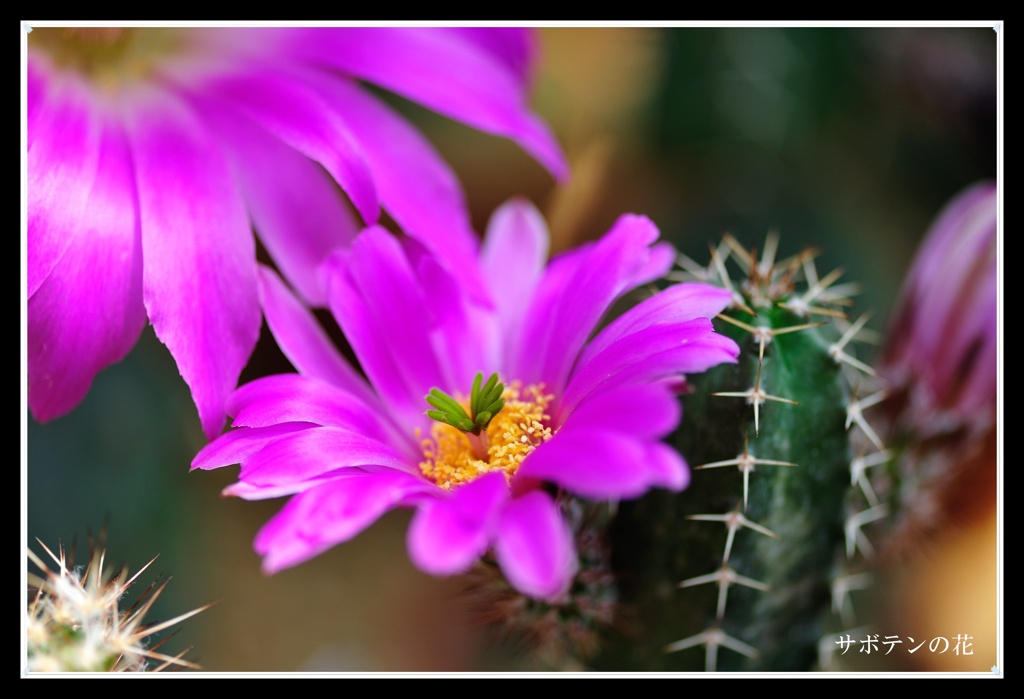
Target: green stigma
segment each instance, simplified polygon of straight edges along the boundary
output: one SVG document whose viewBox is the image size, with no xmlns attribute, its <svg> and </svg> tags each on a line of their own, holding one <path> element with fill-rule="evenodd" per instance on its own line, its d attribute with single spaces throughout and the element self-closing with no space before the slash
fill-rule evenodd
<svg viewBox="0 0 1024 699">
<path fill-rule="evenodd" d="M 469 413 L 453 398 L 436 387 L 424 398 L 435 409 L 426 411 L 426 415 L 434 420 L 448 424 L 464 432 L 479 436 L 490 422 L 504 407 L 505 401 L 503 397 L 504 385 L 498 381 L 498 373 L 493 373 L 487 381 L 483 384 L 483 373 L 478 371 L 474 379 L 470 396 L 470 408 Z"/>
</svg>

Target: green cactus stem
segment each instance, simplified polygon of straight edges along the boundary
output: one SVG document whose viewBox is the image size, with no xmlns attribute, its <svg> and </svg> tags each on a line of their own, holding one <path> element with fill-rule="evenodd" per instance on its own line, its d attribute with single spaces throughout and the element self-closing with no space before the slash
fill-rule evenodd
<svg viewBox="0 0 1024 699">
<path fill-rule="evenodd" d="M 811 250 L 776 263 L 777 239 L 770 235 L 760 260 L 727 235 L 705 269 L 684 258 L 681 278 L 721 284 L 734 292 L 734 303 L 716 322 L 716 328 L 741 344 L 740 361 L 691 378 L 683 400 L 684 420 L 673 441 L 694 470 L 689 488 L 680 494 L 657 492 L 621 506 L 612 531 L 612 562 L 620 581 L 619 630 L 595 665 L 600 668 L 657 671 L 730 670 L 765 671 L 804 671 L 816 667 L 822 640 L 834 627 L 836 580 L 861 581 L 844 575 L 848 541 L 858 541 L 859 526 L 875 516 L 869 508 L 861 523 L 848 517 L 852 456 L 848 430 L 855 420 L 857 377 L 872 370 L 853 355 L 850 341 L 862 330 L 866 315 L 851 324 L 845 321 L 851 285 L 834 286 L 840 271 L 819 279 Z M 742 283 L 733 283 L 725 268 L 729 257 L 746 274 Z"/>
</svg>

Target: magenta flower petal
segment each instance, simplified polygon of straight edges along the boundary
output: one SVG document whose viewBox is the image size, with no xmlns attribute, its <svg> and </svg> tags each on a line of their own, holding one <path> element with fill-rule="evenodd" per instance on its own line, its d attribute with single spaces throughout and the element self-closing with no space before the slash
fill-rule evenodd
<svg viewBox="0 0 1024 699">
<path fill-rule="evenodd" d="M 130 134 L 137 176 L 144 259 L 144 301 L 155 332 L 170 351 L 195 400 L 205 432 L 210 439 L 217 435 L 223 426 L 224 405 L 256 343 L 261 325 L 256 284 L 255 247 L 245 210 L 225 159 L 216 143 L 178 99 L 148 91 L 135 97 L 131 105 Z"/>
<path fill-rule="evenodd" d="M 521 82 L 527 82 L 531 76 L 533 59 L 537 52 L 536 36 L 517 27 L 451 27 L 448 31 L 459 34 L 466 39 L 473 42 L 506 65 Z"/>
<path fill-rule="evenodd" d="M 494 557 L 513 586 L 526 595 L 551 601 L 568 591 L 577 567 L 572 528 L 561 512 L 569 496 L 616 500 L 640 496 L 652 488 L 683 489 L 690 478 L 684 458 L 660 440 L 678 426 L 682 410 L 672 388 L 688 374 L 737 358 L 737 344 L 715 333 L 708 315 L 717 313 L 730 299 L 707 285 L 682 286 L 647 299 L 588 342 L 610 306 L 639 283 L 645 283 L 672 258 L 655 241 L 658 231 L 644 217 L 626 216 L 602 239 L 560 256 L 544 268 L 541 258 L 548 245 L 545 224 L 531 205 L 515 201 L 497 210 L 475 266 L 489 285 L 493 303 L 482 305 L 424 243 L 409 238 L 400 241 L 379 226 L 365 230 L 348 250 L 335 251 L 321 269 L 331 307 L 377 398 L 370 402 L 330 383 L 322 337 L 310 331 L 310 318 L 270 272 L 266 284 L 282 302 L 286 322 L 276 329 L 286 350 L 310 335 L 315 348 L 306 377 L 271 377 L 238 389 L 230 401 L 237 428 L 212 444 L 196 467 L 222 466 L 227 454 L 239 455 L 240 479 L 224 493 L 252 499 L 296 494 L 256 542 L 268 571 L 294 563 L 352 535 L 388 507 L 415 508 L 407 539 L 411 559 L 419 569 L 438 576 L 464 572 L 480 557 Z M 227 442 L 230 435 L 301 421 L 310 429 L 243 442 Z M 474 381 L 496 374 L 503 388 L 482 405 L 472 399 Z M 346 510 L 365 487 L 369 501 L 353 515 Z M 342 521 L 329 522 L 336 508 Z"/>
<path fill-rule="evenodd" d="M 372 405 L 377 399 L 361 376 L 337 352 L 327 334 L 317 322 L 311 311 L 301 304 L 273 271 L 265 267 L 259 267 L 260 298 L 266 321 L 284 354 L 298 371 L 308 376 L 320 379 L 357 396 L 367 403 Z"/>
<path fill-rule="evenodd" d="M 991 330 L 998 325 L 998 280 L 994 274 L 985 282 L 978 285 L 973 298 L 973 316 L 964 331 L 964 338 L 960 339 L 959 347 L 953 351 L 964 357 L 971 352 L 977 352 L 978 361 L 966 370 L 967 376 L 963 378 L 964 384 L 959 400 L 964 409 L 970 411 L 978 411 L 984 408 L 991 408 L 992 398 L 996 393 L 998 365 L 992 358 L 997 356 L 999 335 Z"/>
<path fill-rule="evenodd" d="M 401 28 L 354 27 L 346 29 L 345 41 L 337 43 L 326 29 L 308 29 L 296 37 L 293 50 L 302 57 L 324 62 L 353 76 L 370 81 L 484 131 L 512 138 L 558 178 L 567 176 L 567 167 L 561 152 L 546 126 L 524 110 L 520 100 L 522 89 L 521 79 L 504 64 L 480 49 L 477 42 L 459 41 L 457 35 L 420 28 Z M 381 55 L 389 56 L 386 62 L 379 60 Z"/>
<path fill-rule="evenodd" d="M 650 247 L 648 261 L 629 279 L 628 286 L 632 288 L 639 287 L 659 280 L 665 276 L 673 266 L 677 256 L 675 248 L 667 243 L 658 243 Z"/>
<path fill-rule="evenodd" d="M 685 465 L 680 458 L 675 472 L 669 472 L 663 460 L 651 465 L 647 459 L 647 442 L 617 433 L 612 433 L 596 429 L 578 427 L 573 429 L 564 428 L 550 441 L 539 446 L 522 465 L 517 473 L 520 477 L 551 481 L 583 497 L 598 500 L 621 498 L 635 498 L 653 487 L 669 487 L 673 484 L 685 482 Z"/>
<path fill-rule="evenodd" d="M 561 391 L 571 368 L 588 337 L 615 300 L 631 287 L 629 282 L 647 264 L 649 257 L 648 247 L 659 236 L 656 227 L 646 216 L 621 216 L 609 233 L 596 243 L 574 253 L 559 267 L 552 266 L 540 283 L 529 309 L 518 349 L 518 368 L 526 382 L 541 382 L 557 393 Z"/>
<path fill-rule="evenodd" d="M 728 306 L 732 296 L 728 290 L 717 286 L 699 283 L 675 284 L 657 294 L 645 303 L 631 308 L 600 331 L 581 353 L 581 359 L 584 363 L 604 350 L 610 345 L 628 335 L 657 324 L 682 323 L 698 318 L 714 317 Z"/>
<path fill-rule="evenodd" d="M 428 491 L 430 484 L 401 472 L 355 473 L 341 475 L 293 497 L 283 509 L 261 529 L 254 543 L 256 552 L 264 556 L 263 569 L 265 573 L 272 573 L 308 560 L 335 545 L 351 539 L 377 520 L 385 512 Z"/>
<path fill-rule="evenodd" d="M 496 342 L 480 342 L 481 329 L 494 327 L 495 322 L 488 294 L 486 305 L 481 302 L 475 289 L 465 284 L 465 279 L 454 276 L 443 266 L 440 261 L 415 240 L 407 238 L 401 242 L 426 299 L 449 299 L 445 304 L 431 303 L 429 309 L 432 315 L 431 340 L 434 352 L 441 360 L 439 369 L 443 372 L 442 382 L 446 385 L 456 385 L 463 376 L 472 375 L 482 367 L 494 365 L 500 349 Z M 451 291 L 460 288 L 465 292 L 462 299 Z"/>
<path fill-rule="evenodd" d="M 27 159 L 27 220 L 30 243 L 27 250 L 28 298 L 32 296 L 50 273 L 74 238 L 81 233 L 79 222 L 84 215 L 95 179 L 103 134 L 100 123 L 100 108 L 79 80 L 69 79 L 58 85 L 51 84 L 43 104 L 34 109 L 32 140 Z"/>
<path fill-rule="evenodd" d="M 230 158 L 233 175 L 247 204 L 250 215 L 262 242 L 280 270 L 307 303 L 318 306 L 327 305 L 317 270 L 333 249 L 350 244 L 361 227 L 338 193 L 336 185 L 322 167 L 248 120 L 232 118 L 225 109 L 208 100 L 202 104 L 205 118 L 211 123 Z M 266 173 L 276 173 L 272 179 Z"/>
<path fill-rule="evenodd" d="M 448 575 L 465 572 L 489 548 L 499 515 L 509 495 L 505 480 L 501 473 L 485 474 L 453 492 L 450 497 L 429 499 L 419 507 L 408 531 L 408 548 L 411 560 L 423 571 L 436 575 Z"/>
<path fill-rule="evenodd" d="M 921 265 L 913 269 L 907 281 L 915 295 L 913 302 L 920 319 L 914 331 L 921 345 L 937 349 L 954 336 L 954 325 L 962 320 L 960 312 L 971 295 L 973 284 L 984 281 L 996 264 L 996 191 L 993 184 L 984 183 L 957 197 L 940 215 L 923 246 Z"/>
<path fill-rule="evenodd" d="M 227 404 L 227 413 L 233 416 L 233 425 L 239 427 L 262 427 L 285 422 L 308 422 L 319 425 L 335 427 L 363 434 L 382 441 L 395 439 L 395 433 L 388 418 L 382 415 L 380 405 L 370 406 L 354 395 L 334 386 L 305 376 L 290 374 L 263 377 L 242 386 L 234 392 Z"/>
<path fill-rule="evenodd" d="M 232 495 L 251 500 L 263 500 L 303 492 L 339 475 L 354 470 L 362 473 L 401 472 L 419 476 L 415 468 L 407 465 L 403 457 L 386 444 L 349 431 L 330 427 L 321 427 L 316 429 L 296 430 L 267 440 L 261 449 L 249 452 L 241 462 L 242 467 L 238 475 L 238 482 L 224 489 L 224 495 Z M 264 430 L 270 428 L 241 428 Z"/>
<path fill-rule="evenodd" d="M 309 423 L 282 423 L 262 428 L 250 428 L 230 431 L 201 449 L 192 462 L 191 469 L 208 470 L 245 462 L 255 453 L 262 449 L 270 442 L 282 436 L 301 430 L 307 430 L 316 426 Z"/>
<path fill-rule="evenodd" d="M 376 226 L 363 232 L 354 244 L 346 262 L 337 256 L 332 262 L 334 270 L 338 271 L 337 290 L 330 293 L 331 307 L 343 331 L 357 353 L 371 382 L 379 388 L 385 401 L 414 424 L 427 424 L 419 416 L 423 397 L 431 388 L 445 383 L 441 359 L 423 348 L 431 346 L 431 333 L 435 320 L 422 289 L 398 241 L 383 229 Z M 383 287 L 389 293 L 379 293 Z"/>
<path fill-rule="evenodd" d="M 722 363 L 735 363 L 739 350 L 735 342 L 724 336 L 714 333 L 712 323 L 704 317 L 676 324 L 653 325 L 624 336 L 595 356 L 579 364 L 557 409 L 556 422 L 573 409 L 593 391 L 606 390 L 628 383 L 663 381 L 685 373 L 699 373 Z"/>
<path fill-rule="evenodd" d="M 37 120 L 44 111 L 42 107 L 46 101 L 46 95 L 51 83 L 52 79 L 47 75 L 48 71 L 41 62 L 30 62 L 26 68 L 26 146 L 30 152 L 34 141 L 39 134 L 40 126 Z"/>
<path fill-rule="evenodd" d="M 327 297 L 317 270 L 333 249 L 350 243 L 356 231 L 344 194 L 365 222 L 377 221 L 381 203 L 410 236 L 421 239 L 444 268 L 456 275 L 484 307 L 487 292 L 476 266 L 476 242 L 457 180 L 426 140 L 356 81 L 379 76 L 378 86 L 409 86 L 417 63 L 465 58 L 467 73 L 445 75 L 440 63 L 426 72 L 445 86 L 411 88 L 445 104 L 447 114 L 516 139 L 561 175 L 565 159 L 543 124 L 526 107 L 527 74 L 532 48 L 526 29 L 476 30 L 379 28 L 370 35 L 348 28 L 40 28 L 29 35 L 26 103 L 28 184 L 27 292 L 31 300 L 79 237 L 97 253 L 76 252 L 61 270 L 61 290 L 92 285 L 107 239 L 121 234 L 85 230 L 98 221 L 87 209 L 94 192 L 111 192 L 114 185 L 96 180 L 127 171 L 134 183 L 125 193 L 125 217 L 134 217 L 142 255 L 143 283 L 125 307 L 142 305 L 192 391 L 204 430 L 211 437 L 220 432 L 224 396 L 234 387 L 259 330 L 253 229 L 281 272 L 305 303 L 322 307 Z M 127 335 L 117 321 L 110 327 L 94 322 L 94 338 L 85 338 L 86 324 L 71 320 L 83 301 L 79 294 L 31 303 L 29 324 L 32 373 L 67 386 L 32 386 L 31 410 L 37 419 L 50 419 L 69 409 L 103 366 L 122 357 Z M 122 164 L 100 163 L 104 132 L 118 126 L 129 136 Z M 104 259 L 123 268 L 104 277 L 119 285 L 139 267 L 137 254 Z M 95 304 L 110 318 L 113 291 L 96 292 Z M 359 72 L 338 71 L 352 51 L 355 42 Z M 367 36 L 388 51 L 365 45 Z"/>
<path fill-rule="evenodd" d="M 375 223 L 379 216 L 379 203 L 374 182 L 361 147 L 344 123 L 318 94 L 292 75 L 281 75 L 264 66 L 252 74 L 234 74 L 216 78 L 203 86 L 203 91 L 214 94 L 296 150 L 321 163 L 345 191 L 366 223 Z"/>
<path fill-rule="evenodd" d="M 498 321 L 509 341 L 517 338 L 532 294 L 542 276 L 549 251 L 549 231 L 540 213 L 529 201 L 516 199 L 501 206 L 491 217 L 480 262 L 488 280 L 496 307 Z M 505 347 L 505 352 L 511 351 L 511 347 Z"/>
<path fill-rule="evenodd" d="M 610 390 L 599 391 L 575 407 L 563 427 L 570 430 L 576 425 L 609 432 L 617 432 L 643 439 L 657 440 L 669 434 L 679 423 L 681 416 L 681 405 L 673 390 L 667 384 L 651 383 L 641 383 L 615 387 Z"/>
<path fill-rule="evenodd" d="M 81 234 L 69 237 L 68 246 L 54 268 L 28 301 L 28 371 L 29 407 L 39 419 L 47 420 L 66 413 L 85 396 L 95 375 L 103 368 L 122 359 L 136 342 L 147 320 L 142 301 L 142 264 L 141 243 L 134 207 L 135 197 L 134 182 L 124 135 L 117 124 L 108 120 L 103 129 L 96 178 L 78 223 Z"/>
<path fill-rule="evenodd" d="M 323 74 L 316 82 L 316 87 L 324 94 L 329 104 L 337 105 L 337 113 L 361 144 L 384 206 L 404 231 L 425 245 L 449 269 L 462 275 L 474 295 L 484 299 L 483 283 L 476 271 L 477 236 L 472 229 L 461 188 L 454 174 L 426 139 L 406 121 L 381 102 L 356 85 L 331 79 Z"/>
<path fill-rule="evenodd" d="M 544 492 L 534 491 L 509 503 L 502 511 L 498 534 L 495 544 L 495 554 L 509 582 L 526 595 L 542 599 L 554 599 L 567 592 L 578 567 L 571 532 L 555 504 Z"/>
</svg>

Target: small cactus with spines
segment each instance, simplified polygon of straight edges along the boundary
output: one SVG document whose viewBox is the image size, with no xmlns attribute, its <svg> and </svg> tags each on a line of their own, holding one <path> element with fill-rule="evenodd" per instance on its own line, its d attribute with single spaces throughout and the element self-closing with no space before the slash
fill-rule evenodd
<svg viewBox="0 0 1024 699">
<path fill-rule="evenodd" d="M 206 605 L 162 622 L 147 623 L 144 619 L 170 579 L 158 580 L 146 588 L 132 605 L 122 608 L 120 603 L 155 558 L 130 577 L 126 568 L 111 576 L 105 568 L 106 554 L 102 546 L 89 543 L 93 553 L 87 566 L 75 566 L 63 545 L 55 553 L 39 541 L 51 564 L 29 549 L 26 556 L 39 572 L 29 574 L 28 581 L 34 592 L 29 598 L 26 627 L 27 673 L 74 672 L 159 672 L 169 669 L 199 669 L 198 665 L 184 658 L 188 650 L 171 656 L 158 650 L 168 638 L 158 639 L 162 632 L 211 607 Z"/>
<path fill-rule="evenodd" d="M 759 256 L 728 234 L 710 252 L 711 263 L 705 267 L 682 255 L 670 280 L 713 283 L 731 290 L 734 301 L 716 320 L 716 330 L 733 338 L 742 347 L 739 361 L 689 378 L 683 395 L 684 419 L 673 441 L 692 467 L 691 485 L 681 493 L 652 492 L 640 500 L 622 503 L 611 532 L 613 566 L 620 580 L 620 628 L 596 664 L 607 669 L 670 671 L 801 671 L 819 668 L 828 660 L 828 641 L 856 623 L 849 593 L 870 586 L 870 576 L 857 563 L 872 550 L 864 528 L 889 513 L 870 486 L 868 470 L 889 458 L 863 412 L 885 395 L 866 390 L 877 383 L 873 368 L 858 357 L 854 344 L 870 338 L 866 314 L 852 314 L 855 284 L 840 283 L 841 269 L 819 276 L 811 248 L 787 259 L 777 259 L 778 237 L 770 233 Z M 863 442 L 875 449 L 855 452 Z"/>
</svg>

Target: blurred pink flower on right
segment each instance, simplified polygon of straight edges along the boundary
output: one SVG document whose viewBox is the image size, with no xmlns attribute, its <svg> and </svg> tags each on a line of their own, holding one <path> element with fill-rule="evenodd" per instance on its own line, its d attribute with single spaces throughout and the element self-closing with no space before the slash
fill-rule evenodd
<svg viewBox="0 0 1024 699">
<path fill-rule="evenodd" d="M 965 428 L 975 435 L 994 425 L 996 410 L 998 321 L 997 215 L 997 189 L 994 182 L 975 183 L 954 197 L 938 215 L 922 244 L 908 274 L 890 325 L 878 368 L 887 381 L 891 395 L 903 394 L 897 422 L 926 439 L 928 434 Z"/>
</svg>

